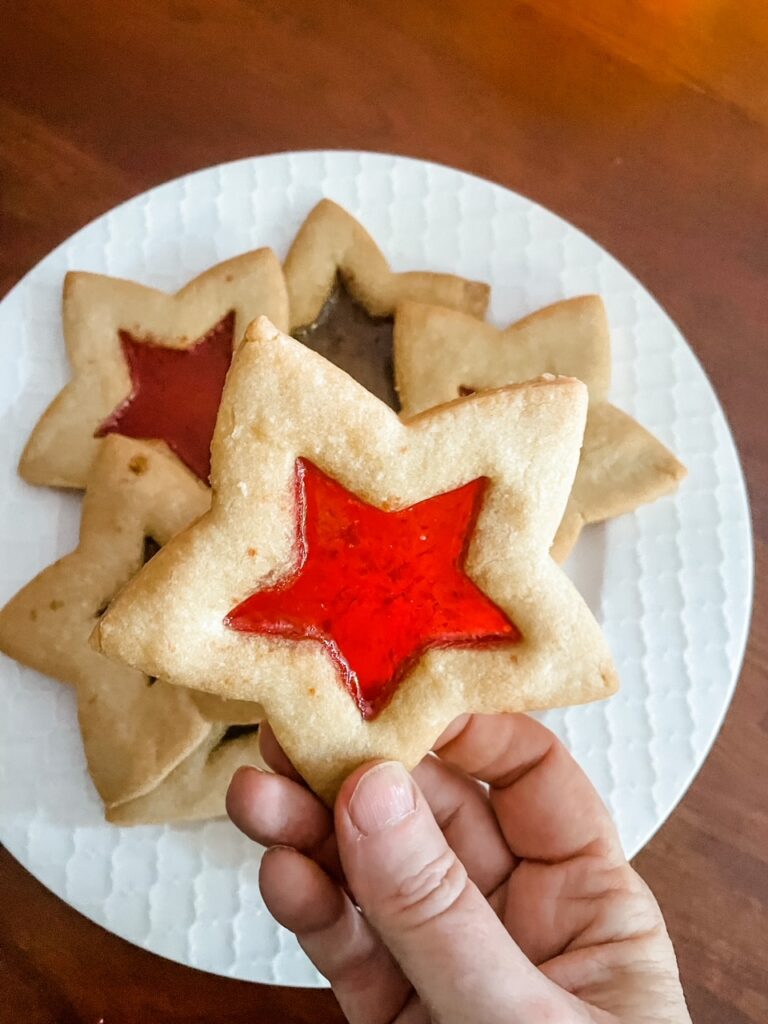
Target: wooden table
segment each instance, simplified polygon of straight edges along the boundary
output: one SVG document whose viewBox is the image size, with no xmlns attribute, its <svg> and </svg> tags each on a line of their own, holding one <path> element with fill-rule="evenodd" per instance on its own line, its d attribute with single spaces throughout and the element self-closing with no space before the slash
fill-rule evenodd
<svg viewBox="0 0 768 1024">
<path fill-rule="evenodd" d="M 768 447 L 766 443 L 768 232 L 768 10 L 763 0 L 472 0 L 347 0 L 343 2 L 264 0 L 6 0 L 0 44 L 0 293 L 75 229 L 133 194 L 181 173 L 232 158 L 289 149 L 344 147 L 396 152 L 441 161 L 491 178 L 538 201 L 580 226 L 624 262 L 660 300 L 681 328 L 711 376 L 732 424 L 749 480 L 755 526 L 758 587 L 750 647 L 733 707 L 709 760 L 680 807 L 636 861 L 660 899 L 677 949 L 696 1024 L 763 1024 L 768 1018 L 768 780 L 768 615 L 763 578 L 768 569 Z M 204 975 L 135 949 L 90 923 L 50 894 L 3 852 L 0 864 L 0 1020 L 48 1023 L 292 1022 L 340 1019 L 330 995 L 255 986 Z"/>
</svg>

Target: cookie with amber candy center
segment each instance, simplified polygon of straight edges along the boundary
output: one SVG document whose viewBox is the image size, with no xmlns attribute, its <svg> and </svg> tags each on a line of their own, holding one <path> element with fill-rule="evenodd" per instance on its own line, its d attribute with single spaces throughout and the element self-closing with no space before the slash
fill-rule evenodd
<svg viewBox="0 0 768 1024">
<path fill-rule="evenodd" d="M 364 227 L 349 213 L 331 200 L 324 199 L 313 208 L 298 231 L 284 263 L 284 270 L 289 297 L 291 333 L 294 337 L 344 370 L 393 408 L 397 408 L 392 355 L 393 316 L 398 303 L 409 300 L 438 304 L 479 317 L 485 316 L 490 290 L 487 285 L 451 274 L 426 271 L 393 272 L 384 255 Z"/>
</svg>

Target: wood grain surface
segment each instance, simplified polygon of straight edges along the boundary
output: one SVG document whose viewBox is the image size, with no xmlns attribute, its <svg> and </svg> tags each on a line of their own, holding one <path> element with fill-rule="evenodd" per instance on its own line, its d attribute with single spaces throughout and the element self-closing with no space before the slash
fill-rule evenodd
<svg viewBox="0 0 768 1024">
<path fill-rule="evenodd" d="M 696 1024 L 764 1024 L 768 1019 L 768 609 L 764 582 L 768 568 L 768 453 L 765 391 L 768 384 L 768 8 L 763 0 L 472 0 L 347 0 L 340 2 L 265 0 L 4 0 L 0 38 L 0 293 L 74 230 L 116 204 L 168 178 L 224 160 L 287 149 L 343 147 L 388 151 L 436 160 L 487 176 L 544 204 L 585 230 L 629 267 L 675 318 L 712 379 L 732 424 L 749 481 L 756 539 L 757 593 L 749 650 L 733 705 L 708 762 L 680 806 L 636 861 L 660 900 L 678 951 L 686 991 Z M 341 1018 L 330 994 L 255 986 L 205 975 L 135 949 L 87 921 L 53 896 L 3 852 L 0 856 L 0 1020 L 51 1024 L 335 1021 Z"/>
</svg>

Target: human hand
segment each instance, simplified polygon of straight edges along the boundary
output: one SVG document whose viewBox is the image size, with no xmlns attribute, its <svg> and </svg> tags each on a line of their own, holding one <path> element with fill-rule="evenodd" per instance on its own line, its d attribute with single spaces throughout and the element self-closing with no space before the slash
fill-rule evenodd
<svg viewBox="0 0 768 1024">
<path fill-rule="evenodd" d="M 266 905 L 279 922 L 295 933 L 307 954 L 326 977 L 351 1024 L 503 1024 L 690 1024 L 673 951 L 658 905 L 649 889 L 625 860 L 611 818 L 590 782 L 549 729 L 524 715 L 474 716 L 456 721 L 411 776 L 395 761 L 362 766 L 344 782 L 332 814 L 303 784 L 267 727 L 262 730 L 262 753 L 277 775 L 241 767 L 231 783 L 226 806 L 235 825 L 268 848 L 261 863 L 260 884 Z"/>
</svg>

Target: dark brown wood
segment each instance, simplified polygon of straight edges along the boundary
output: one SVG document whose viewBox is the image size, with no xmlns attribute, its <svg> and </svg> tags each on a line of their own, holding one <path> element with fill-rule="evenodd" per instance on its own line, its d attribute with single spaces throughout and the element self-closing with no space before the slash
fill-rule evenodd
<svg viewBox="0 0 768 1024">
<path fill-rule="evenodd" d="M 231 158 L 292 148 L 343 147 L 393 151 L 441 161 L 500 181 L 563 214 L 612 251 L 654 292 L 682 328 L 720 393 L 744 460 L 753 506 L 759 581 L 750 648 L 735 701 L 711 757 L 680 807 L 636 862 L 662 902 L 678 952 L 696 1024 L 763 1024 L 768 1018 L 765 922 L 768 916 L 768 614 L 764 580 L 768 571 L 768 448 L 765 439 L 768 154 L 768 10 L 762 0 L 541 0 L 528 3 L 450 0 L 293 0 L 80 0 L 6 0 L 0 42 L 0 290 L 5 291 L 48 250 L 84 223 L 137 192 L 178 174 Z M 42 888 L 5 853 L 0 858 L 0 1019 L 49 1022 L 297 1022 L 339 1019 L 329 995 L 246 985 L 197 973 L 137 950 L 86 921 Z"/>
</svg>

